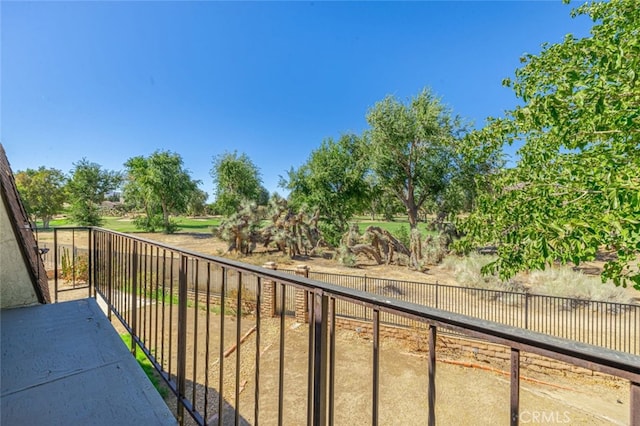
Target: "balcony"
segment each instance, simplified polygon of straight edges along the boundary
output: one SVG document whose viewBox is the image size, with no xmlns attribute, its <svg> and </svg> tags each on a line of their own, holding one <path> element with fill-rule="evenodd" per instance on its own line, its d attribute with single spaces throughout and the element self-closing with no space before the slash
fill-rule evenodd
<svg viewBox="0 0 640 426">
<path fill-rule="evenodd" d="M 175 419 L 114 330 L 93 298 L 54 304 L 47 304 L 0 311 L 2 357 L 1 362 L 1 423 L 5 425 L 69 425 L 76 424 L 111 425 L 115 424 L 160 425 L 176 424 Z"/>
<path fill-rule="evenodd" d="M 53 272 L 55 298 L 80 292 L 82 306 L 95 310 L 94 296 L 104 307 L 106 314 L 118 330 L 132 335 L 132 351 L 144 352 L 175 396 L 175 416 L 180 424 L 333 424 L 358 423 L 387 424 L 428 423 L 520 424 L 539 420 L 576 423 L 595 422 L 640 425 L 640 357 L 629 352 L 618 351 L 402 301 L 318 281 L 306 277 L 190 252 L 123 234 L 96 228 L 54 230 L 54 246 L 50 252 L 57 266 Z M 604 407 L 593 416 L 584 413 L 603 396 L 591 396 L 583 389 L 563 389 L 559 384 L 546 383 L 558 392 L 571 392 L 579 403 L 569 410 L 561 403 L 530 392 L 529 370 L 535 365 L 559 365 L 568 373 L 606 375 L 622 390 L 612 409 Z M 496 376 L 446 364 L 447 352 L 464 347 L 481 355 L 493 356 L 505 366 L 506 379 L 496 380 Z M 421 348 L 410 355 L 397 343 L 408 339 Z M 120 345 L 110 338 L 103 341 L 102 348 Z M 83 358 L 91 359 L 103 357 L 98 351 Z"/>
</svg>

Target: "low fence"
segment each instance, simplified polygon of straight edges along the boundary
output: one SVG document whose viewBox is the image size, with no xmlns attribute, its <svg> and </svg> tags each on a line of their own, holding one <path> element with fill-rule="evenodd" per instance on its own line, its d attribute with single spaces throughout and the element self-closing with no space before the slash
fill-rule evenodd
<svg viewBox="0 0 640 426">
<path fill-rule="evenodd" d="M 521 351 L 523 359 L 531 353 L 628 380 L 630 396 L 628 424 L 640 426 L 640 357 L 633 355 L 466 316 L 287 273 L 187 251 L 107 230 L 91 229 L 87 242 L 89 272 L 88 286 L 107 303 L 109 317 L 115 316 L 132 336 L 132 351 L 142 350 L 168 384 L 178 403 L 178 420 L 183 425 L 188 415 L 199 424 L 296 424 L 321 425 L 350 422 L 388 424 L 398 420 L 397 402 L 384 404 L 381 394 L 381 385 L 386 373 L 395 374 L 381 366 L 381 332 L 385 315 L 419 323 L 426 333 L 428 353 L 424 366 L 428 373 L 420 384 L 424 401 L 415 415 L 433 426 L 436 422 L 436 403 L 438 377 L 436 373 L 439 332 L 445 329 L 476 339 L 505 347 L 510 364 L 510 376 L 504 385 L 509 388 L 509 397 L 501 403 L 496 423 L 517 425 L 521 416 L 520 395 Z M 343 374 L 354 366 L 340 355 L 350 350 L 350 344 L 337 345 L 335 333 L 341 304 L 347 312 L 365 312 L 364 322 L 371 331 L 371 361 L 361 365 L 371 384 L 363 387 L 362 380 L 352 382 L 355 387 L 345 387 L 336 376 L 337 368 Z M 288 346 L 290 325 L 285 318 L 289 299 L 294 299 L 296 314 L 303 312 L 307 323 L 297 329 L 305 348 Z M 355 398 L 370 400 L 356 411 L 340 402 Z M 412 385 L 419 379 L 413 374 L 392 376 L 394 381 L 408 380 Z M 266 346 L 260 342 L 273 330 L 279 336 Z M 474 383 L 470 382 L 460 392 L 473 392 Z M 250 313 L 240 308 L 245 304 L 254 308 Z M 408 397 L 403 390 L 396 395 L 401 400 Z M 263 308 L 271 312 L 274 317 L 264 315 Z M 456 416 L 465 407 L 456 407 Z M 277 298 L 281 307 L 276 315 Z M 219 282 L 219 293 L 213 293 Z"/>
<path fill-rule="evenodd" d="M 595 301 L 518 292 L 503 291 L 464 287 L 439 284 L 386 279 L 373 277 L 336 274 L 309 270 L 307 276 L 312 279 L 392 298 L 499 323 L 633 354 L 640 355 L 640 305 L 636 304 Z M 371 312 L 365 308 L 355 312 L 339 306 L 338 314 L 354 319 L 371 320 Z M 387 315 L 383 322 L 396 325 L 411 326 L 410 320 Z M 296 270 L 283 270 L 292 274 Z"/>
<path fill-rule="evenodd" d="M 319 272 L 304 267 L 297 269 L 278 269 L 282 272 L 301 275 L 316 280 L 378 295 L 525 329 L 633 354 L 640 355 L 640 305 L 599 301 L 595 301 L 518 292 L 502 291 L 372 277 Z M 59 230 L 69 235 L 61 242 L 56 236 L 54 245 L 41 244 L 49 250 L 43 256 L 47 270 L 51 272 L 56 255 L 58 268 L 62 272 L 63 257 L 67 256 L 67 264 L 74 266 L 71 270 L 82 269 L 76 273 L 69 273 L 69 265 L 64 278 L 76 288 L 84 281 L 78 279 L 80 275 L 86 275 L 88 250 L 81 246 L 88 243 L 87 228 L 81 229 Z M 177 271 L 180 265 L 180 258 L 160 249 L 146 247 L 139 255 L 145 271 L 150 267 L 159 263 L 171 265 L 171 269 Z M 296 299 L 293 289 L 276 287 L 275 312 L 280 313 L 283 308 L 286 316 L 304 317 L 304 312 L 296 312 Z M 207 290 L 206 273 L 206 264 L 189 258 L 189 291 L 202 293 Z M 372 320 L 372 310 L 363 306 L 358 307 L 338 301 L 336 307 L 338 316 L 358 320 Z M 383 312 L 380 320 L 386 324 L 413 327 L 412 320 Z M 251 276 L 244 276 L 240 284 L 246 297 L 250 298 L 257 293 L 257 280 Z M 223 277 L 215 275 L 208 282 L 210 294 L 221 295 L 223 284 Z M 238 282 L 232 270 L 226 278 L 226 296 L 233 296 L 237 290 Z M 271 262 L 264 267 L 276 269 L 276 265 Z M 120 251 L 128 250 L 123 246 L 114 248 Z M 280 297 L 281 291 L 288 292 L 285 298 Z M 172 279 L 176 286 L 178 278 L 176 274 Z M 298 302 L 298 310 L 304 305 Z"/>
</svg>

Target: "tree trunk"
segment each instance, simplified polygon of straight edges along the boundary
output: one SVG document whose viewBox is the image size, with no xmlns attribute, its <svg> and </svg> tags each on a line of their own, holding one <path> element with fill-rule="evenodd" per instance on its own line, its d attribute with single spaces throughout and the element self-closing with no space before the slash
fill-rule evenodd
<svg viewBox="0 0 640 426">
<path fill-rule="evenodd" d="M 417 270 L 421 270 L 420 260 L 422 259 L 421 246 L 421 242 L 420 233 L 417 228 L 413 228 L 410 232 L 410 253 L 411 251 L 410 259 L 410 263 L 411 267 Z"/>
<path fill-rule="evenodd" d="M 162 205 L 163 215 L 163 220 L 165 231 L 168 231 L 169 229 L 169 214 L 168 209 L 165 203 L 163 201 Z"/>
<path fill-rule="evenodd" d="M 418 271 L 420 268 L 419 262 L 421 258 L 421 245 L 420 236 L 417 225 L 418 225 L 418 209 L 415 205 L 413 200 L 409 200 L 407 210 L 410 228 L 410 266 Z"/>
</svg>

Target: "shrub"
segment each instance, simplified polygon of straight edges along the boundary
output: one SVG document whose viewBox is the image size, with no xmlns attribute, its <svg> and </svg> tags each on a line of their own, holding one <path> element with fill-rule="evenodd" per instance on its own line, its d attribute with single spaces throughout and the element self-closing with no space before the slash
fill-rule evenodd
<svg viewBox="0 0 640 426">
<path fill-rule="evenodd" d="M 163 221 L 162 216 L 156 215 L 149 216 L 145 215 L 134 217 L 133 222 L 134 226 L 137 228 L 147 232 L 154 232 L 158 229 L 161 229 L 163 226 Z"/>
<path fill-rule="evenodd" d="M 72 256 L 69 249 L 63 246 L 61 257 L 61 278 L 68 282 L 88 282 L 89 269 L 88 266 L 88 254 L 83 254 Z"/>
<path fill-rule="evenodd" d="M 428 236 L 425 241 L 423 247 L 423 260 L 426 264 L 435 265 L 440 263 L 444 259 L 448 252 L 448 236 L 442 232 L 435 236 Z"/>
<path fill-rule="evenodd" d="M 575 271 L 569 267 L 552 267 L 542 271 L 533 271 L 527 274 L 521 274 L 517 276 L 517 280 L 511 280 L 507 282 L 501 281 L 497 275 L 482 275 L 481 270 L 482 266 L 497 259 L 495 255 L 482 255 L 475 252 L 463 257 L 457 256 L 448 256 L 443 263 L 443 268 L 451 272 L 461 286 L 496 290 L 517 291 L 523 291 L 527 288 L 530 293 L 585 300 L 627 303 L 629 299 L 623 288 L 616 287 L 610 281 L 603 284 L 599 278 L 588 276 L 579 271 Z M 568 310 L 577 306 L 567 306 Z"/>
<path fill-rule="evenodd" d="M 476 253 L 471 253 L 466 256 L 450 256 L 445 259 L 442 266 L 448 271 L 452 272 L 460 286 L 493 290 L 512 291 L 523 291 L 522 285 L 517 282 L 512 280 L 505 282 L 500 279 L 497 274 L 483 275 L 481 271 L 483 266 L 495 260 L 497 256 L 489 255 L 484 255 Z"/>
<path fill-rule="evenodd" d="M 599 277 L 592 276 L 588 276 L 579 271 L 576 271 L 567 267 L 554 267 L 539 271 L 534 271 L 529 274 L 528 281 L 535 293 L 561 297 L 566 297 L 587 300 L 613 302 L 624 303 L 628 302 L 628 298 L 623 288 L 617 287 L 610 282 L 602 283 Z"/>
<path fill-rule="evenodd" d="M 348 247 L 341 245 L 338 249 L 336 253 L 336 260 L 341 264 L 348 267 L 355 267 L 357 264 L 357 260 L 356 256 L 350 251 Z"/>
<path fill-rule="evenodd" d="M 408 248 L 411 246 L 411 242 L 409 230 L 407 226 L 405 225 L 401 225 L 396 231 L 394 236 L 406 247 Z"/>
<path fill-rule="evenodd" d="M 318 224 L 318 228 L 322 237 L 327 243 L 333 247 L 339 246 L 343 234 L 343 230 L 335 224 L 324 221 L 320 221 Z"/>
</svg>

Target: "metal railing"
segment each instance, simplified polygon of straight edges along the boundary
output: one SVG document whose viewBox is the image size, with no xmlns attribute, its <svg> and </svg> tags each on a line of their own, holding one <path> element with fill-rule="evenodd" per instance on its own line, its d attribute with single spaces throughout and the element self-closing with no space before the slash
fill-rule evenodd
<svg viewBox="0 0 640 426">
<path fill-rule="evenodd" d="M 640 355 L 640 304 L 623 303 L 587 300 L 530 293 L 483 289 L 440 284 L 321 272 L 309 271 L 308 278 L 431 307 L 495 322 L 620 351 Z M 47 271 L 53 270 L 54 258 L 59 274 L 65 271 L 64 279 L 73 285 L 62 291 L 76 290 L 83 287 L 85 281 L 79 279 L 79 274 L 69 274 L 77 269 L 76 263 L 86 268 L 87 248 L 77 247 L 76 240 L 82 244 L 88 237 L 88 228 L 70 228 L 66 232 L 70 234 L 63 243 L 41 244 L 41 248 L 48 249 L 43 258 Z M 338 303 L 337 316 L 366 321 L 371 320 L 371 311 L 363 307 L 356 309 L 348 304 Z M 384 314 L 383 323 L 406 327 L 411 327 L 414 323 L 406 317 Z M 295 316 L 294 289 L 288 286 L 284 309 L 287 316 Z M 222 283 L 218 277 L 213 277 L 211 284 L 211 293 L 220 295 Z M 257 283 L 246 277 L 244 284 L 247 290 L 255 293 Z M 189 291 L 203 293 L 204 283 L 198 288 L 191 276 Z M 62 259 L 66 253 L 71 261 L 66 272 L 62 266 Z M 276 295 L 276 310 L 280 313 L 282 297 Z M 196 270 L 193 264 L 188 268 L 192 276 Z M 293 269 L 279 269 L 283 272 L 296 273 Z M 199 274 L 205 273 L 204 268 L 201 264 Z"/>
<path fill-rule="evenodd" d="M 184 424 L 188 414 L 198 424 L 301 424 L 317 425 L 334 424 L 339 401 L 350 396 L 341 394 L 336 378 L 336 368 L 340 363 L 336 340 L 338 304 L 348 305 L 353 310 L 368 309 L 372 333 L 371 364 L 367 368 L 371 383 L 367 413 L 350 413 L 360 420 L 366 415 L 374 425 L 380 422 L 381 357 L 380 332 L 384 315 L 391 315 L 424 324 L 428 340 L 427 378 L 424 389 L 427 401 L 425 415 L 430 426 L 436 422 L 436 339 L 440 330 L 447 329 L 481 340 L 505 346 L 510 353 L 509 410 L 510 424 L 518 424 L 520 413 L 520 354 L 524 351 L 615 376 L 630 381 L 630 424 L 640 426 L 640 356 L 581 343 L 362 291 L 229 260 L 200 254 L 115 232 L 93 228 L 86 238 L 90 269 L 87 286 L 107 304 L 109 317 L 115 316 L 132 336 L 132 351 L 142 350 L 165 380 L 178 401 L 178 421 Z M 309 301 L 305 361 L 296 363 L 289 342 L 286 309 L 281 309 L 275 318 L 263 316 L 263 307 L 276 299 L 284 307 L 295 292 L 306 292 Z M 263 345 L 272 326 L 277 330 L 277 348 Z M 293 395 L 299 397 L 302 412 L 290 403 L 284 404 Z M 304 369 L 303 374 L 291 375 L 294 364 Z M 241 396 L 246 385 L 254 391 Z M 273 351 L 277 351 L 277 359 L 269 358 Z"/>
<path fill-rule="evenodd" d="M 640 355 L 640 305 L 636 304 L 586 300 L 528 293 L 485 289 L 371 277 L 309 271 L 307 277 L 317 280 L 379 295 L 474 317 L 620 351 Z M 343 309 L 339 314 L 362 320 L 371 320 L 371 314 L 365 309 L 357 311 Z M 410 326 L 411 322 L 405 318 L 395 316 L 384 319 L 387 322 L 402 326 Z M 293 274 L 295 270 L 282 270 Z"/>
</svg>

